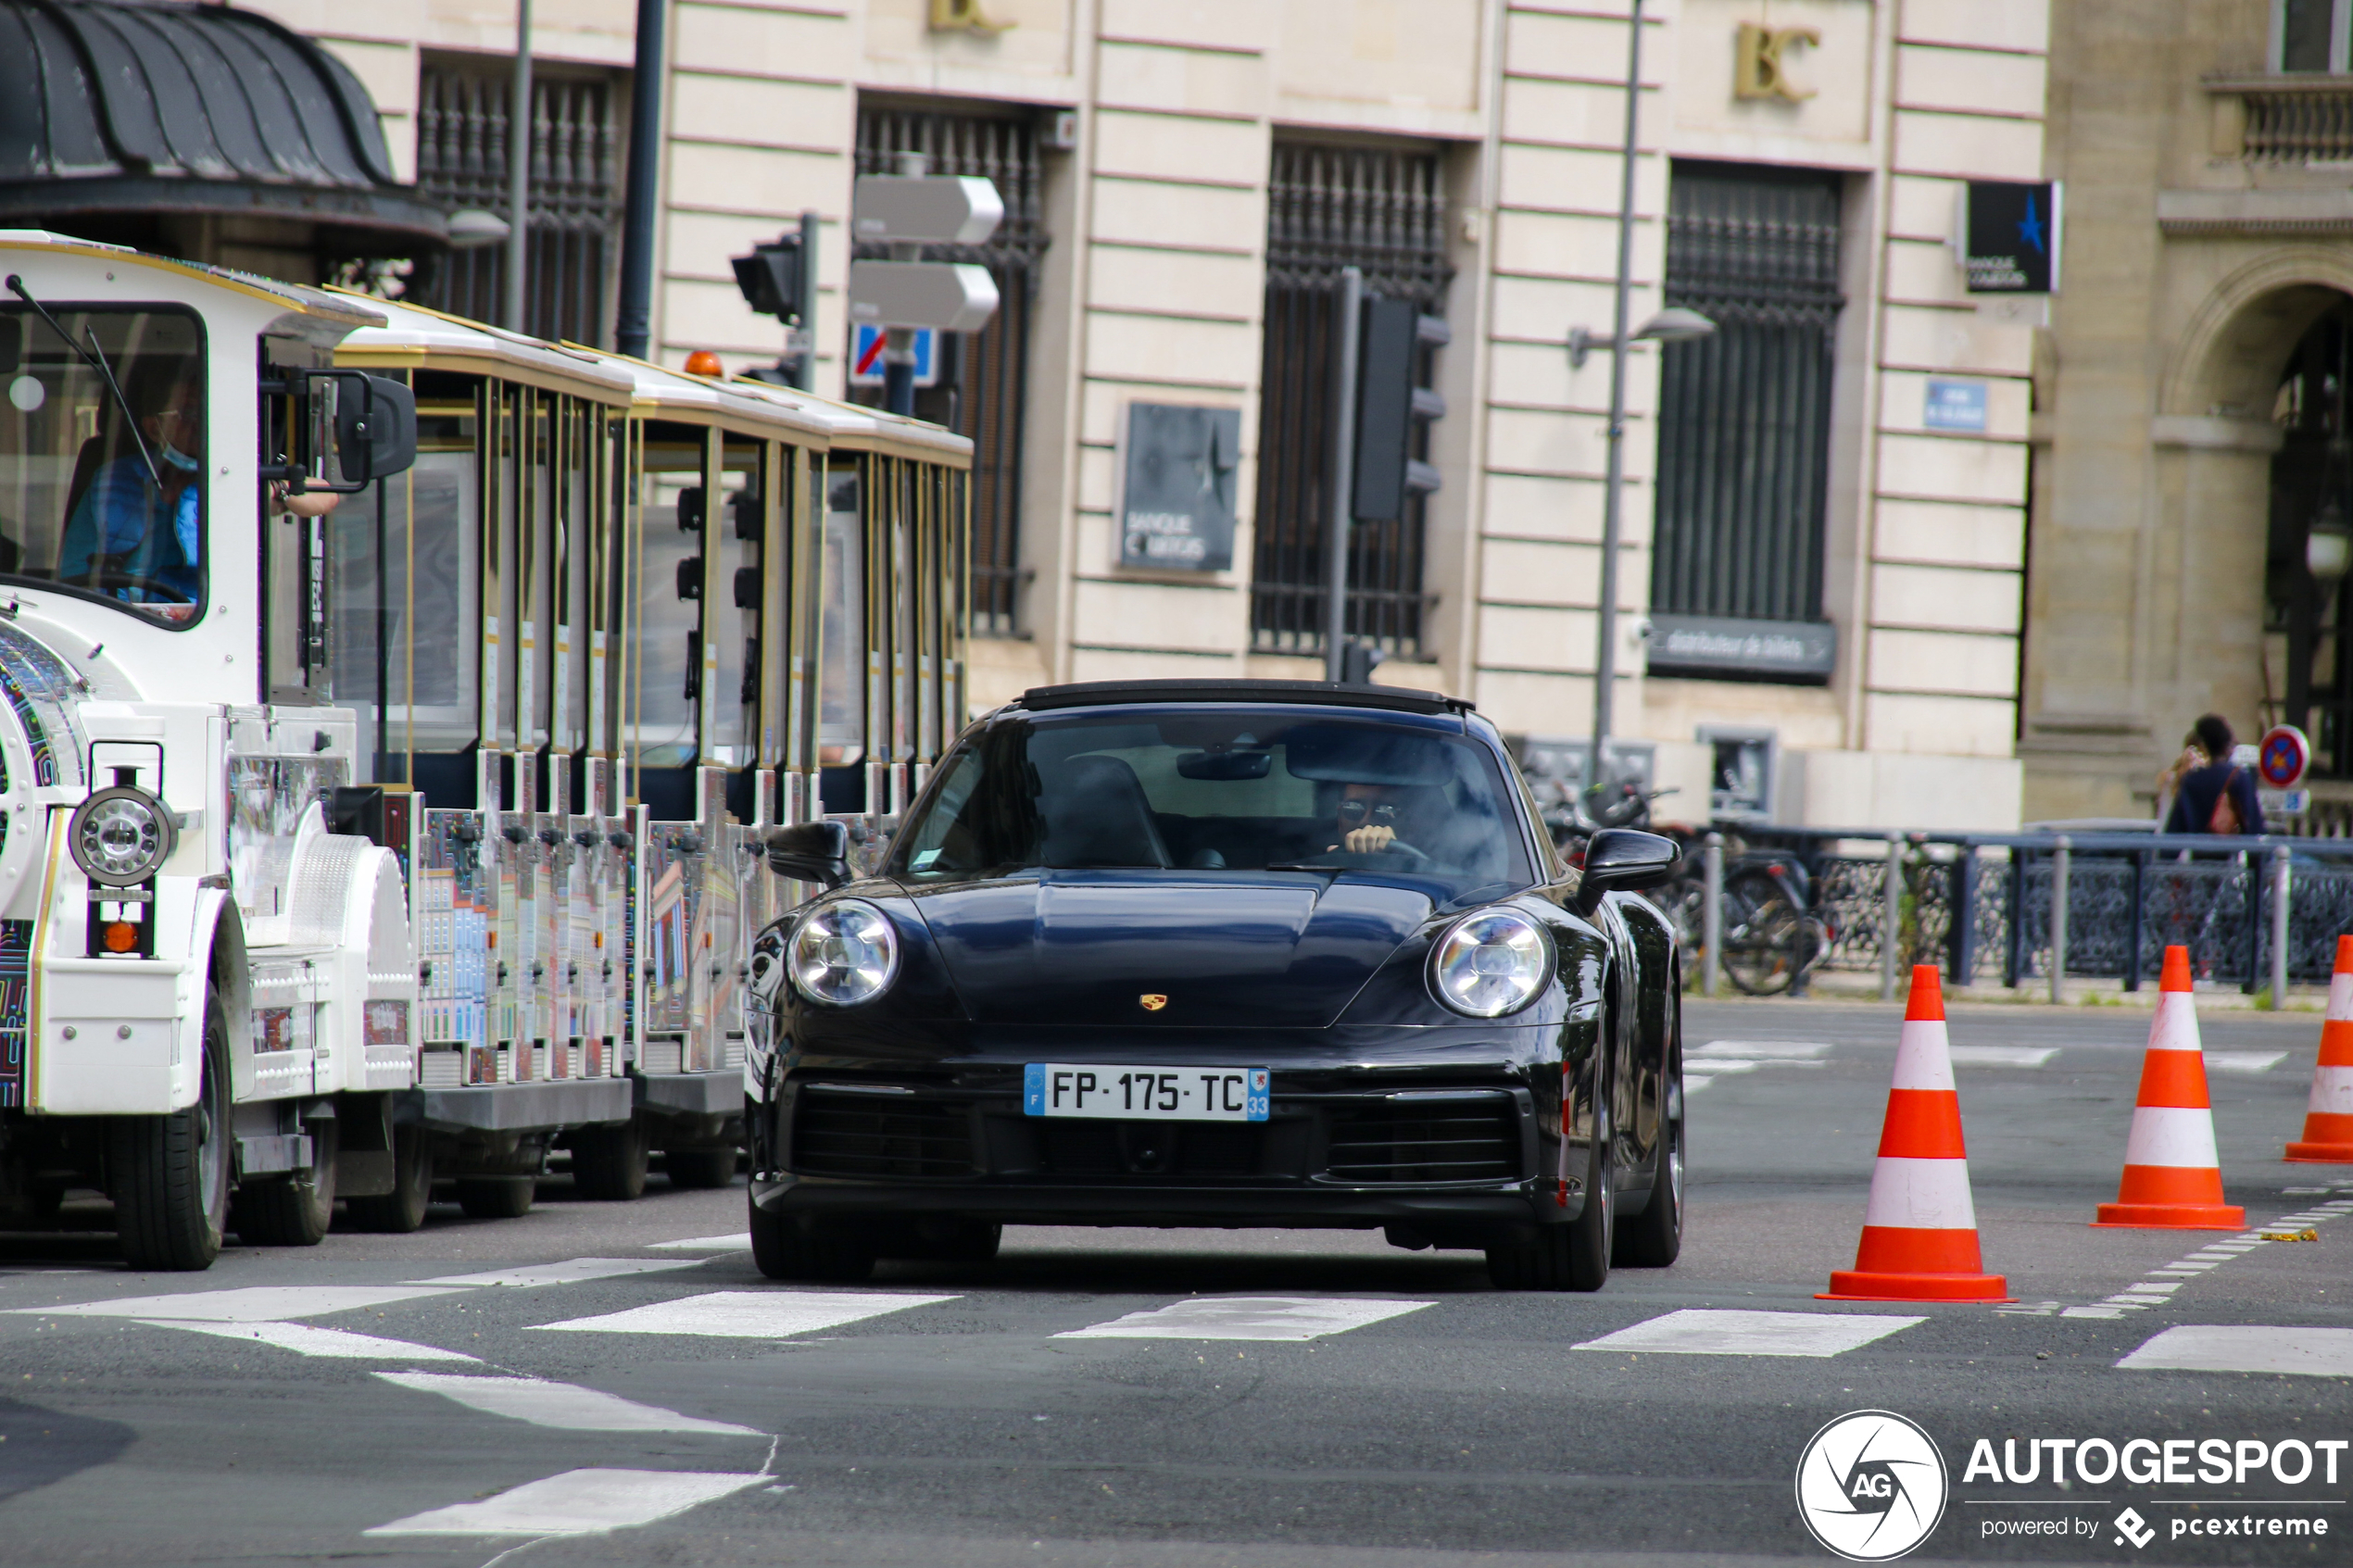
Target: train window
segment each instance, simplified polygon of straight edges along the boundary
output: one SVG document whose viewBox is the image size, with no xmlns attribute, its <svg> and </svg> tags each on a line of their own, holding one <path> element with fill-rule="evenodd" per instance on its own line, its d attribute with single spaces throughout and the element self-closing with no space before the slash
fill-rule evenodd
<svg viewBox="0 0 2353 1568">
<path fill-rule="evenodd" d="M 853 467 L 835 468 L 827 476 L 822 573 L 823 590 L 820 760 L 826 767 L 857 763 L 864 758 L 866 646 L 861 473 Z"/>
<path fill-rule="evenodd" d="M 193 623 L 202 611 L 207 570 L 206 365 L 203 328 L 195 314 L 177 308 L 94 309 L 65 306 L 47 314 L 14 304 L 0 312 L 0 383 L 7 395 L 0 411 L 0 576 L 87 594 L 175 626 Z"/>
<path fill-rule="evenodd" d="M 391 753 L 461 751 L 477 734 L 479 553 L 475 544 L 479 484 L 472 445 L 470 407 L 463 445 L 435 448 L 434 419 L 420 418 L 427 434 L 415 467 L 348 499 L 337 513 L 334 544 L 334 700 L 362 710 L 364 730 L 371 736 L 377 684 L 378 539 L 384 543 L 381 608 L 386 631 L 385 673 L 393 705 L 384 740 Z"/>
<path fill-rule="evenodd" d="M 696 722 L 701 678 L 699 594 L 706 441 L 701 428 L 649 421 L 644 437 L 642 471 L 637 655 L 628 704 L 635 719 L 629 739 L 639 767 L 650 769 L 683 767 L 696 759 Z"/>
</svg>

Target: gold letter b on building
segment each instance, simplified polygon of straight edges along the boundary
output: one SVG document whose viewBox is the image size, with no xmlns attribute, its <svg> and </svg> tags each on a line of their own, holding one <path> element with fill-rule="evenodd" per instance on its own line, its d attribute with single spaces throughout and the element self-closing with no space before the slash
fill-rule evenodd
<svg viewBox="0 0 2353 1568">
<path fill-rule="evenodd" d="M 1745 100 L 1776 98 L 1796 103 L 1815 95 L 1815 89 L 1797 87 L 1787 76 L 1783 54 L 1794 44 L 1819 45 L 1819 33 L 1812 28 L 1771 29 L 1745 22 L 1738 28 L 1734 89 L 1736 98 Z"/>
</svg>

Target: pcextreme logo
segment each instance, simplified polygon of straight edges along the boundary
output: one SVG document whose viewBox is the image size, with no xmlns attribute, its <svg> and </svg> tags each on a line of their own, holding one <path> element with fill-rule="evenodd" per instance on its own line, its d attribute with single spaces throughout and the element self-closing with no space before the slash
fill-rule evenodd
<svg viewBox="0 0 2353 1568">
<path fill-rule="evenodd" d="M 1907 1554 L 1928 1537 L 1941 1519 L 1948 1499 L 1948 1476 L 1941 1453 L 1928 1433 L 1907 1418 L 1884 1411 L 1860 1411 L 1839 1416 L 1818 1431 L 1805 1448 L 1797 1466 L 1795 1490 L 1801 1518 L 1816 1539 L 1835 1555 L 1857 1562 L 1885 1562 Z"/>
</svg>

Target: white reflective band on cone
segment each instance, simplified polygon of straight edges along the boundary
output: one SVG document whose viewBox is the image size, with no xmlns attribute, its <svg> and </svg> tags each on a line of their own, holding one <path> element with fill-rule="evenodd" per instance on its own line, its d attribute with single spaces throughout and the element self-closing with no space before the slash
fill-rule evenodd
<svg viewBox="0 0 2353 1568">
<path fill-rule="evenodd" d="M 2148 1049 L 2201 1051 L 2201 1039 L 2192 994 L 2187 992 L 2166 992 L 2161 995 L 2155 1015 L 2148 1042 Z"/>
<path fill-rule="evenodd" d="M 1896 1090 L 1955 1090 L 1957 1086 L 1951 1071 L 1945 1022 L 1939 1020 L 1906 1021 L 1902 1025 L 1892 1085 Z"/>
<path fill-rule="evenodd" d="M 2125 1165 L 2201 1168 L 2217 1168 L 2219 1164 L 2210 1109 L 2142 1106 L 2134 1110 L 2125 1159 Z"/>
<path fill-rule="evenodd" d="M 2325 1020 L 2338 1022 L 2353 1022 L 2353 972 L 2340 971 L 2333 974 Z"/>
<path fill-rule="evenodd" d="M 1944 1230 L 1976 1229 L 1966 1159 L 1920 1159 L 1881 1156 L 1875 1168 L 1864 1223 L 1866 1226 Z"/>
<path fill-rule="evenodd" d="M 2309 1113 L 2353 1115 L 2353 1067 L 2323 1066 L 2316 1069 L 2308 1105 Z"/>
</svg>

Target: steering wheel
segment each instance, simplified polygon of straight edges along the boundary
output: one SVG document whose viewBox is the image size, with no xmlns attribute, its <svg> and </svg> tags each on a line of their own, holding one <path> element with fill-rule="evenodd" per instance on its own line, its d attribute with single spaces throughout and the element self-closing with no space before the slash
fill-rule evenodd
<svg viewBox="0 0 2353 1568">
<path fill-rule="evenodd" d="M 193 595 L 153 577 L 129 572 L 108 571 L 96 574 L 88 583 L 94 591 L 103 592 L 119 589 L 133 589 L 162 596 L 161 599 L 145 601 L 191 606 L 196 602 Z"/>
<path fill-rule="evenodd" d="M 1425 852 L 1401 839 L 1392 839 L 1390 842 L 1371 853 L 1388 855 L 1393 854 L 1408 858 L 1415 866 L 1426 867 L 1431 863 L 1431 858 Z"/>
</svg>

